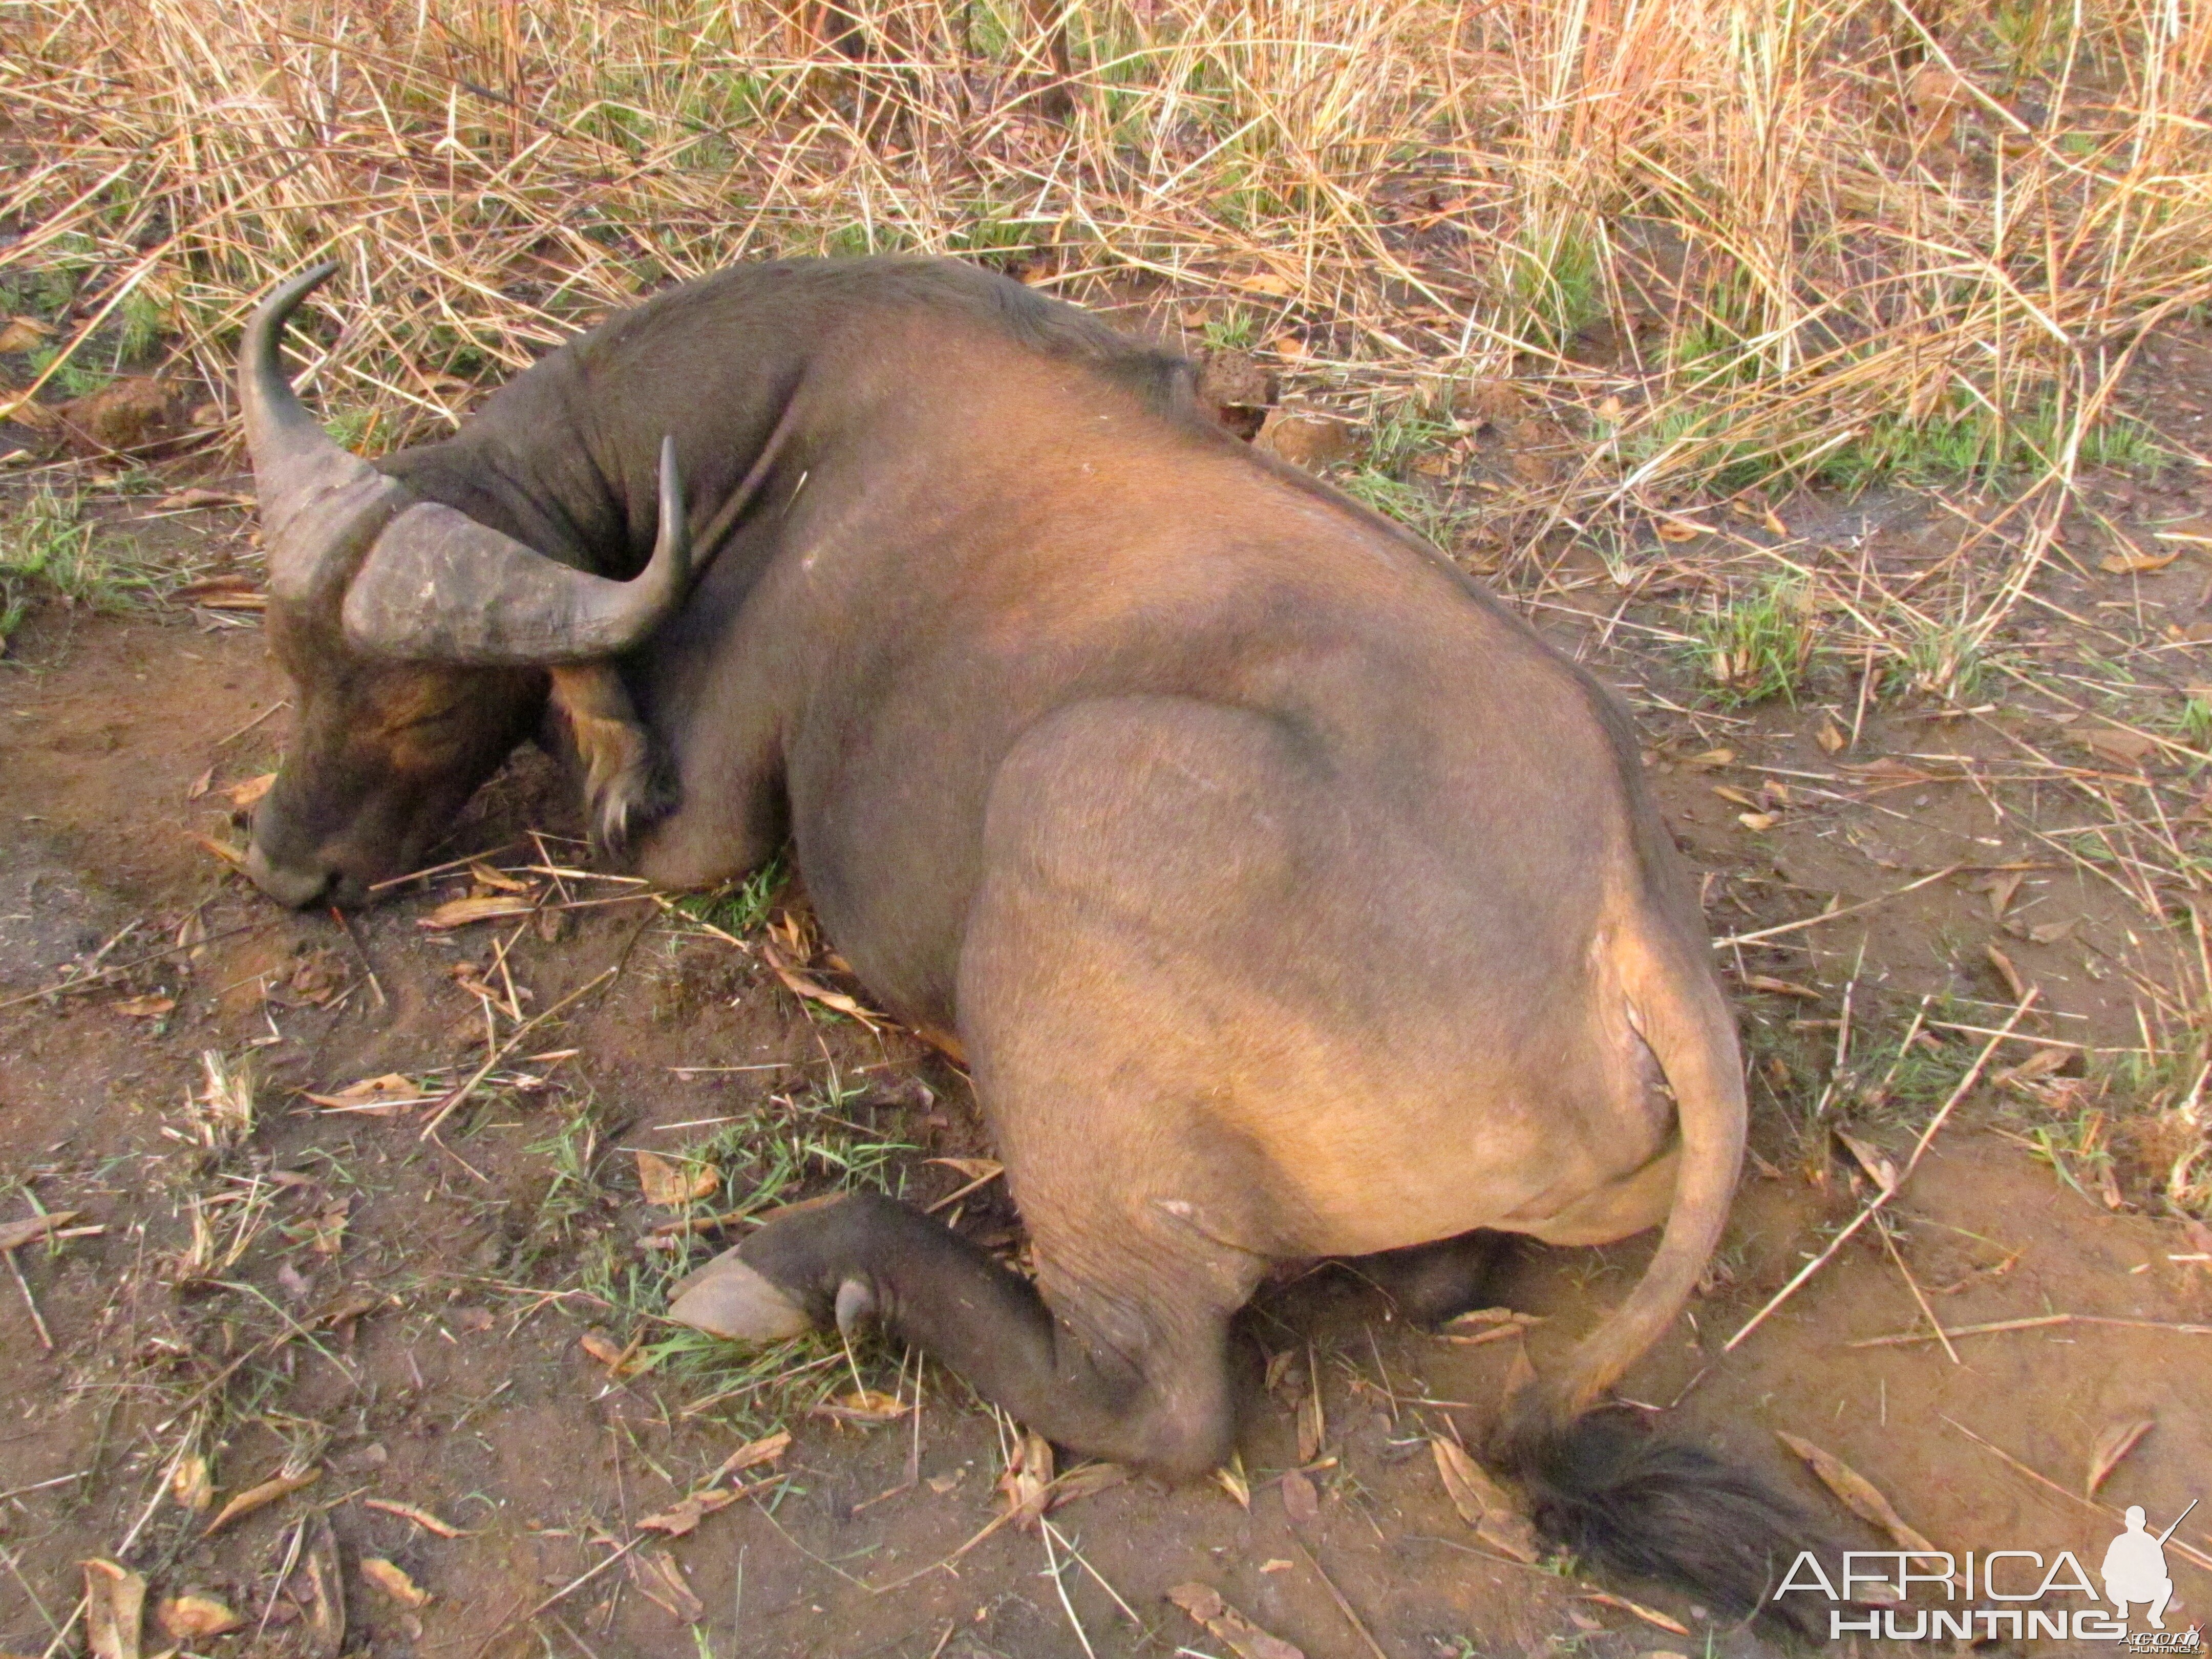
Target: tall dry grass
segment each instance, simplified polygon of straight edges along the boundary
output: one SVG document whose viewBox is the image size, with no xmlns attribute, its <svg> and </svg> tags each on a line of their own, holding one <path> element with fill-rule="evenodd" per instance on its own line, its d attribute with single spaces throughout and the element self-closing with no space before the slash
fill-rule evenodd
<svg viewBox="0 0 2212 1659">
<path fill-rule="evenodd" d="M 1078 299 L 1150 289 L 1213 305 L 1216 332 L 1304 350 L 1288 363 L 1314 386 L 1413 392 L 1446 380 L 1513 374 L 1589 410 L 1595 459 L 1552 492 L 1559 511 L 1762 477 L 1876 474 L 1933 430 L 2002 453 L 2032 423 L 2030 504 L 2065 487 L 2139 330 L 2212 295 L 2212 3 L 2201 0 L 2013 0 L 1922 22 L 1902 0 L 1254 0 L 1204 7 L 1182 0 L 844 0 L 532 3 L 528 0 L 3 0 L 0 77 L 10 150 L 0 269 L 47 267 L 81 284 L 76 340 L 124 320 L 167 335 L 217 388 L 250 298 L 282 274 L 328 255 L 345 267 L 331 301 L 345 323 L 315 372 L 326 398 L 396 441 L 453 420 L 476 382 L 514 371 L 591 316 L 733 259 L 790 252 L 916 250 L 994 257 Z"/>
</svg>

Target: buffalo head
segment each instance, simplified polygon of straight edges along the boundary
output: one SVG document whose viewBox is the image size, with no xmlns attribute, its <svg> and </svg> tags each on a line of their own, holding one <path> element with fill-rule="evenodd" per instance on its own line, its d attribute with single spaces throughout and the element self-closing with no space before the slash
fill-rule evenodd
<svg viewBox="0 0 2212 1659">
<path fill-rule="evenodd" d="M 549 668 L 605 659 L 637 645 L 681 603 L 689 575 L 689 550 L 672 439 L 660 447 L 658 537 L 648 564 L 633 581 L 613 581 L 559 562 L 442 503 L 426 500 L 332 441 L 297 400 L 278 361 L 279 339 L 293 311 L 336 267 L 326 263 L 287 283 L 266 301 L 246 327 L 239 385 L 263 519 L 271 644 L 297 687 L 294 732 L 276 781 L 255 816 L 246 871 L 258 887 L 283 903 L 360 902 L 375 881 L 406 871 L 541 716 Z"/>
</svg>

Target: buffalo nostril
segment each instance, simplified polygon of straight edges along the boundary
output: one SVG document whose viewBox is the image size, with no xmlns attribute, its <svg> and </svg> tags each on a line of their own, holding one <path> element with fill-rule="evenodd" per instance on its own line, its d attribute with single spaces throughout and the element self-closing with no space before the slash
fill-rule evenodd
<svg viewBox="0 0 2212 1659">
<path fill-rule="evenodd" d="M 249 848 L 242 867 L 250 880 L 266 895 L 289 907 L 297 908 L 309 905 L 322 896 L 331 883 L 331 872 L 319 868 L 301 868 L 280 865 L 270 860 L 258 841 Z"/>
</svg>

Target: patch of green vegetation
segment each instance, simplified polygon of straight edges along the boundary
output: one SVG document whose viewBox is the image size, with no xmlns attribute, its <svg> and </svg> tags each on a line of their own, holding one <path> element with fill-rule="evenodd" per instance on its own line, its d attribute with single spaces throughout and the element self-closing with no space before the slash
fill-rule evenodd
<svg viewBox="0 0 2212 1659">
<path fill-rule="evenodd" d="M 51 368 L 52 372 L 46 385 L 70 398 L 88 395 L 112 384 L 115 376 L 86 365 L 80 354 L 55 366 L 64 347 L 58 341 L 37 346 L 27 355 L 33 374 L 45 376 Z"/>
<path fill-rule="evenodd" d="M 1988 659 L 1972 629 L 1957 624 L 1916 618 L 1906 624 L 1904 653 L 1888 665 L 1884 690 L 1887 695 L 1911 692 L 1942 697 L 1962 704 L 1971 702 L 1981 689 L 1989 669 Z"/>
<path fill-rule="evenodd" d="M 2212 745 L 2212 698 L 2191 694 L 2186 696 L 2182 709 L 2166 722 L 2166 727 L 2177 738 L 2195 749 L 2203 750 Z"/>
<path fill-rule="evenodd" d="M 742 937 L 763 925 L 788 879 L 789 867 L 786 854 L 780 852 L 747 876 L 708 892 L 682 896 L 675 900 L 676 908 L 684 914 L 729 934 Z"/>
<path fill-rule="evenodd" d="M 324 430 L 339 446 L 357 454 L 371 453 L 382 423 L 375 411 L 355 408 L 335 410 L 323 422 Z"/>
<path fill-rule="evenodd" d="M 1924 420 L 1914 421 L 1905 415 L 1876 416 L 1857 437 L 1820 457 L 1813 471 L 1815 481 L 1851 491 L 1883 480 L 1925 487 L 1964 482 L 1995 483 L 2011 472 L 2051 466 L 2063 452 L 2068 434 L 2055 398 L 2045 398 L 2035 407 L 2001 420 L 1984 403 L 1960 396 Z M 2125 414 L 2111 412 L 2081 433 L 2076 453 L 2078 465 L 2157 475 L 2172 456 L 2148 426 Z"/>
<path fill-rule="evenodd" d="M 1558 349 L 1563 347 L 1603 311 L 1605 301 L 1600 252 L 1595 240 L 1577 228 L 1564 226 L 1539 235 L 1533 243 L 1515 248 L 1507 261 L 1507 301 L 1524 324 L 1527 337 Z"/>
<path fill-rule="evenodd" d="M 1817 621 L 1806 583 L 1791 576 L 1773 577 L 1747 592 L 1733 594 L 1714 610 L 1692 620 L 1698 658 L 1720 702 L 1731 708 L 1783 696 L 1793 704 L 1820 653 Z"/>
<path fill-rule="evenodd" d="M 1206 348 L 1215 350 L 1250 350 L 1258 341 L 1259 318 L 1250 308 L 1239 305 L 1231 305 L 1221 313 L 1208 318 L 1203 325 L 1202 337 Z"/>
<path fill-rule="evenodd" d="M 149 585 L 145 574 L 114 559 L 102 546 L 98 523 L 85 514 L 82 495 L 40 483 L 12 504 L 0 519 L 0 649 L 27 615 L 32 604 L 44 598 L 106 613 L 126 607 L 134 593 Z"/>
<path fill-rule="evenodd" d="M 950 249 L 984 263 L 997 264 L 1028 254 L 1036 240 L 1036 224 L 1018 217 L 987 197 L 973 206 L 947 239 Z"/>
<path fill-rule="evenodd" d="M 1338 481 L 1346 493 L 1376 511 L 1400 522 L 1441 549 L 1449 550 L 1457 542 L 1472 514 L 1469 510 L 1423 483 L 1395 478 L 1370 465 Z"/>
<path fill-rule="evenodd" d="M 666 1325 L 660 1318 L 675 1285 L 720 1248 L 694 1237 L 644 1257 L 610 1233 L 590 1241 L 579 1267 L 579 1285 L 606 1305 L 602 1319 L 619 1341 L 645 1333 L 634 1362 L 635 1372 L 664 1376 L 695 1396 L 687 1410 L 716 1409 L 747 1433 L 762 1433 L 845 1384 L 862 1359 L 879 1366 L 889 1354 L 874 1345 L 852 1358 L 834 1332 L 767 1346 L 738 1344 Z M 668 1157 L 681 1170 L 714 1170 L 718 1182 L 683 1212 L 683 1219 L 750 1215 L 805 1198 L 863 1190 L 898 1194 L 902 1185 L 899 1158 L 915 1148 L 877 1135 L 851 1118 L 861 1087 L 836 1080 L 745 1113 L 705 1140 Z M 572 1127 L 537 1148 L 555 1160 L 556 1180 L 541 1206 L 541 1224 L 550 1214 L 554 1224 L 599 1200 L 591 1170 L 592 1140 Z"/>
<path fill-rule="evenodd" d="M 1449 441 L 1456 432 L 1444 397 L 1431 395 L 1400 398 L 1375 408 L 1365 461 L 1370 469 L 1397 479 L 1415 459 Z"/>
</svg>

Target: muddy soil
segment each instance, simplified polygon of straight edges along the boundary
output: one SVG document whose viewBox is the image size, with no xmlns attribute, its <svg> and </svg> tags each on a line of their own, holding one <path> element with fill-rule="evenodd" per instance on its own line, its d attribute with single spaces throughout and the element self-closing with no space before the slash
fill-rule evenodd
<svg viewBox="0 0 2212 1659">
<path fill-rule="evenodd" d="M 0 1292 L 0 1651 L 77 1651 L 81 1560 L 111 1557 L 146 1577 L 155 1601 L 198 1593 L 246 1620 L 234 1634 L 148 1634 L 150 1652 L 508 1656 L 1052 1656 L 1231 1652 L 1165 1596 L 1196 1582 L 1309 1656 L 1754 1654 L 1772 1644 L 1664 1590 L 1502 1556 L 1453 1509 L 1431 1442 L 1480 1443 L 1522 1356 L 1541 1370 L 1632 1284 L 1649 1243 L 1516 1255 L 1493 1299 L 1536 1318 L 1516 1339 L 1459 1342 L 1410 1329 L 1374 1288 L 1328 1267 L 1271 1286 L 1246 1322 L 1255 1374 L 1237 1479 L 1184 1490 L 1075 1482 L 1045 1528 L 1005 1524 L 1001 1479 L 1021 1437 L 947 1375 L 886 1348 L 801 1343 L 766 1371 L 687 1346 L 653 1318 L 674 1276 L 736 1231 L 670 1232 L 776 1180 L 783 1202 L 869 1174 L 927 1203 L 981 1239 L 1019 1248 L 960 1073 L 909 1036 L 795 995 L 777 965 L 837 994 L 863 995 L 805 927 L 803 895 L 690 917 L 588 869 L 567 779 L 532 750 L 483 794 L 440 857 L 481 859 L 402 887 L 353 921 L 276 912 L 208 849 L 234 836 L 234 792 L 276 763 L 289 694 L 249 618 L 174 605 L 123 618 L 47 612 L 17 636 L 0 691 L 0 1219 L 70 1212 Z M 2164 1523 L 2212 1486 L 2212 1281 L 2204 1236 L 2159 1212 L 2177 1115 L 2091 1106 L 2087 1062 L 2186 1018 L 2165 989 L 2195 945 L 2172 894 L 2060 852 L 2087 805 L 2069 769 L 2103 769 L 2058 702 L 2001 687 L 1974 714 L 1860 691 L 1846 668 L 1796 706 L 1695 714 L 1694 672 L 1658 635 L 1661 597 L 1567 563 L 1521 596 L 1534 618 L 1637 703 L 1660 797 L 1705 884 L 1754 1056 L 1756 1149 L 1729 1240 L 1689 1320 L 1626 1379 L 1623 1395 L 1766 1473 L 1862 1547 L 1878 1547 L 1776 1437 L 1786 1431 L 1838 1456 L 1945 1549 L 2070 1551 L 2094 1567 L 2128 1504 Z M 2193 562 L 2155 575 L 2053 577 L 2051 605 L 2154 640 L 2176 631 L 2171 683 L 2193 678 L 2206 575 Z M 2020 997 L 2041 993 L 1889 1209 L 1732 1352 L 1727 1342 L 1861 1208 Z M 652 1530 L 740 1448 L 786 1427 L 790 1444 L 741 1472 L 741 1501 Z M 2212 1574 L 2175 1562 L 2179 1627 L 2212 1611 Z M 472 895 L 522 912 L 440 930 L 441 908 Z M 233 1501 L 285 1474 L 314 1479 L 216 1526 Z M 2100 1444 L 2153 1425 L 2085 1499 Z M 1912 557 L 1913 509 L 1866 534 Z M 702 1166 L 716 1184 L 696 1200 L 653 1204 Z M 2212 1554 L 2212 1510 L 2199 1509 L 2176 1538 Z M 35 994 L 93 966 L 117 969 L 88 989 Z M 2002 1088 L 1988 1076 L 2056 1054 Z"/>
</svg>

